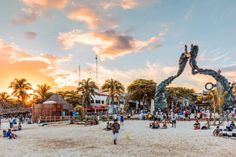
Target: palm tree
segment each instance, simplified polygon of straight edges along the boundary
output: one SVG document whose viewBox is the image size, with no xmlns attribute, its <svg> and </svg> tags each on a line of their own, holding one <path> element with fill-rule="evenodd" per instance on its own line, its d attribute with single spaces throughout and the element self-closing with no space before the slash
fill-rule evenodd
<svg viewBox="0 0 236 157">
<path fill-rule="evenodd" d="M 114 104 L 114 98 L 117 97 L 119 99 L 120 94 L 124 93 L 125 89 L 123 85 L 118 81 L 113 79 L 109 79 L 107 80 L 106 80 L 104 84 L 103 84 L 101 88 L 102 92 L 104 92 L 108 93 L 110 98 L 111 98 L 111 104 Z"/>
<path fill-rule="evenodd" d="M 26 101 L 29 97 L 29 93 L 28 95 L 27 91 L 32 89 L 31 84 L 26 81 L 28 80 L 24 79 L 13 79 L 15 80 L 11 82 L 9 88 L 12 88 L 13 90 L 12 95 L 17 97 L 19 101 L 21 101 L 22 104 L 25 105 Z"/>
<path fill-rule="evenodd" d="M 82 103 L 82 97 L 80 94 L 79 96 L 77 91 L 73 91 L 74 90 L 70 91 L 60 91 L 56 93 L 58 94 L 64 98 L 65 100 L 71 104 L 72 104 L 73 107 L 77 107 L 75 106 L 83 104 Z"/>
<path fill-rule="evenodd" d="M 90 79 L 92 78 L 88 78 L 87 80 L 84 79 L 80 82 L 79 82 L 78 86 L 77 91 L 82 93 L 82 102 L 85 108 L 86 107 L 91 105 L 92 94 L 93 96 L 95 93 L 95 89 L 99 89 L 98 88 L 95 83 L 95 82 Z"/>
<path fill-rule="evenodd" d="M 46 84 L 42 84 L 44 85 L 37 85 L 37 89 L 35 90 L 36 98 L 37 102 L 41 102 L 47 99 L 49 96 L 50 95 L 48 91 L 52 88 L 48 85 Z"/>
<path fill-rule="evenodd" d="M 0 100 L 7 102 L 10 102 L 11 100 L 10 95 L 6 92 L 1 92 L 0 95 Z"/>
<path fill-rule="evenodd" d="M 12 100 L 10 97 L 10 95 L 6 92 L 1 92 L 0 95 L 0 100 L 2 103 L 3 108 L 5 108 L 10 107 L 5 104 L 9 104 Z"/>
</svg>

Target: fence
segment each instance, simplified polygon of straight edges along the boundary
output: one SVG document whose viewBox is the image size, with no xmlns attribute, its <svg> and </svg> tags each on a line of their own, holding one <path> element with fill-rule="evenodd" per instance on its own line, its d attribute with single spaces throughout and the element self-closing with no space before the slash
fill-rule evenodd
<svg viewBox="0 0 236 157">
<path fill-rule="evenodd" d="M 65 121 L 74 120 L 79 118 L 76 118 L 72 116 L 40 116 L 38 120 L 39 123 L 44 122 L 52 122 Z"/>
</svg>

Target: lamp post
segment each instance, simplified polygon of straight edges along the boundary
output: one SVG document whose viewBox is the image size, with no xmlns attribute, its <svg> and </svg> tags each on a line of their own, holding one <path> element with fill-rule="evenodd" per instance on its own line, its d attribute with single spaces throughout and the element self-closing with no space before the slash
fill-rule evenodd
<svg viewBox="0 0 236 157">
<path fill-rule="evenodd" d="M 147 94 L 144 94 L 143 99 L 143 107 L 144 107 L 146 103 L 145 100 L 146 100 L 145 97 L 147 97 Z"/>
</svg>

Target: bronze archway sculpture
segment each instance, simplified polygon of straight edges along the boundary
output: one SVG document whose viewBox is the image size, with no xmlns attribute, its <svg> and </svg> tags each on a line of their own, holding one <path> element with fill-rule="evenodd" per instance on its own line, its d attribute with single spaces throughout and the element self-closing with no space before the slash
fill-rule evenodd
<svg viewBox="0 0 236 157">
<path fill-rule="evenodd" d="M 225 92 L 223 107 L 226 108 L 233 105 L 234 101 L 234 97 L 232 93 L 233 88 L 233 84 L 232 84 L 223 76 L 219 73 L 211 69 L 203 69 L 198 67 L 196 59 L 197 58 L 198 50 L 198 46 L 196 45 L 191 45 L 191 49 L 189 53 L 185 44 L 185 50 L 181 55 L 179 61 L 179 69 L 176 75 L 171 76 L 165 80 L 160 83 L 156 88 L 156 91 L 154 99 L 155 109 L 155 111 L 159 109 L 162 109 L 167 106 L 165 95 L 165 90 L 168 85 L 176 78 L 180 76 L 183 72 L 185 68 L 188 61 L 192 69 L 192 73 L 193 75 L 200 74 L 212 76 L 218 83 L 219 81 L 224 88 Z"/>
</svg>

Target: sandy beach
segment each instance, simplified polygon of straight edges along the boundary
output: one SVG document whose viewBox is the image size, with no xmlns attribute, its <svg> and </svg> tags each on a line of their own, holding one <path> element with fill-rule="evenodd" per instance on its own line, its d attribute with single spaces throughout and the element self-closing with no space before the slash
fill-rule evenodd
<svg viewBox="0 0 236 157">
<path fill-rule="evenodd" d="M 132 156 L 141 157 L 145 156 L 188 157 L 195 157 L 199 156 L 204 157 L 232 157 L 236 156 L 236 140 L 212 136 L 213 126 L 211 130 L 193 130 L 193 122 L 177 122 L 177 128 L 172 128 L 169 126 L 167 130 L 163 129 L 153 130 L 148 127 L 149 121 L 126 121 L 124 126 L 121 127 L 118 143 L 118 145 L 113 145 L 112 136 L 112 132 L 101 130 L 105 127 L 105 123 L 101 123 L 96 126 L 59 125 L 55 126 L 48 126 L 40 127 L 35 124 L 31 125 L 23 125 L 23 130 L 15 133 L 20 137 L 15 140 L 0 139 L 0 157 L 13 157 L 17 156 L 32 157 L 30 156 L 39 157 L 73 157 L 77 156 L 106 157 L 115 156 L 119 157 L 123 156 L 125 157 Z"/>
</svg>

